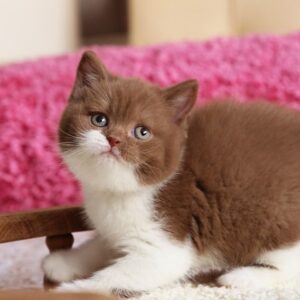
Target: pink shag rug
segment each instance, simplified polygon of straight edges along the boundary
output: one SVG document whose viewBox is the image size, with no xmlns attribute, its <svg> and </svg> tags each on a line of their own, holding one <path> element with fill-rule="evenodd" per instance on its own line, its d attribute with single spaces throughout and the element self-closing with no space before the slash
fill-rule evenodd
<svg viewBox="0 0 300 300">
<path fill-rule="evenodd" d="M 75 72 L 82 51 L 58 57 L 42 59 L 36 61 L 0 67 L 0 211 L 12 211 L 81 202 L 81 194 L 78 184 L 62 164 L 57 152 L 56 133 L 60 115 L 66 103 L 74 78 Z M 199 80 L 201 87 L 198 103 L 214 98 L 231 96 L 241 101 L 249 101 L 256 98 L 263 98 L 296 108 L 300 108 L 300 33 L 281 37 L 267 36 L 252 36 L 244 38 L 216 39 L 205 42 L 187 42 L 140 48 L 130 47 L 91 47 L 105 63 L 112 72 L 125 76 L 136 76 L 164 86 L 186 79 L 193 78 Z"/>
</svg>

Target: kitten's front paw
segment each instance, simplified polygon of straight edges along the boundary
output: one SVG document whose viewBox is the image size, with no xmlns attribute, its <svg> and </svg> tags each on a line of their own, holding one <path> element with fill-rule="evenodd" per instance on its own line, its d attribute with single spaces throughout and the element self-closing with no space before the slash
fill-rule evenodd
<svg viewBox="0 0 300 300">
<path fill-rule="evenodd" d="M 134 291 L 123 289 L 114 288 L 110 288 L 107 286 L 98 281 L 96 281 L 92 279 L 85 279 L 83 280 L 76 280 L 72 282 L 68 282 L 60 284 L 54 291 L 57 292 L 69 292 L 74 293 L 78 292 L 79 293 L 81 292 L 98 293 L 106 296 L 113 295 L 119 298 L 128 298 L 137 297 L 141 295 L 143 293 L 140 291 Z"/>
<path fill-rule="evenodd" d="M 234 288 L 240 288 L 238 287 L 244 288 L 248 288 L 249 283 L 248 276 L 239 270 L 234 270 L 220 276 L 217 280 L 218 283 L 223 286 Z"/>
<path fill-rule="evenodd" d="M 74 281 L 72 282 L 68 282 L 60 284 L 60 285 L 53 290 L 56 292 L 81 292 L 85 290 L 83 289 L 78 281 Z"/>
<path fill-rule="evenodd" d="M 85 292 L 100 293 L 104 295 L 109 295 L 113 294 L 107 289 L 103 287 L 101 287 L 99 283 L 92 280 L 87 279 L 85 280 L 76 280 L 72 282 L 68 282 L 60 284 L 54 291 L 59 292 Z"/>
<path fill-rule="evenodd" d="M 217 281 L 221 285 L 234 288 L 254 289 L 269 288 L 274 286 L 274 283 L 276 283 L 274 270 L 265 270 L 264 268 L 248 267 L 242 267 L 233 270 L 219 277 Z"/>
<path fill-rule="evenodd" d="M 74 267 L 73 268 L 71 262 L 67 260 L 68 252 L 67 250 L 61 250 L 63 251 L 58 251 L 51 254 L 45 257 L 42 262 L 42 268 L 46 276 L 51 280 L 57 282 L 61 282 L 70 281 L 76 278 L 76 271 Z"/>
</svg>

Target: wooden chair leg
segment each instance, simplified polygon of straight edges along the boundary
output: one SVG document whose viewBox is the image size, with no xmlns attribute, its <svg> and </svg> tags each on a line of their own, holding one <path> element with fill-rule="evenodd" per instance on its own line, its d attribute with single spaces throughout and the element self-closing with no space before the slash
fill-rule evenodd
<svg viewBox="0 0 300 300">
<path fill-rule="evenodd" d="M 47 236 L 46 239 L 46 244 L 50 252 L 51 254 L 51 252 L 63 249 L 71 249 L 74 242 L 74 238 L 72 234 L 68 232 L 68 234 L 57 235 L 53 236 Z M 45 289 L 49 289 L 53 288 L 58 285 L 57 284 L 57 283 L 52 281 L 45 276 L 44 277 L 44 287 Z"/>
</svg>

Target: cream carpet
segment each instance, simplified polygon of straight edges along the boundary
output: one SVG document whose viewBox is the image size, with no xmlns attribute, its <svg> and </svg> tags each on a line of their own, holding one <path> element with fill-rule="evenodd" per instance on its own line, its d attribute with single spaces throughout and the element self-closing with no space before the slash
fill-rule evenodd
<svg viewBox="0 0 300 300">
<path fill-rule="evenodd" d="M 43 239 L 36 239 L 32 240 L 22 241 L 4 244 L 0 244 L 0 289 L 38 288 L 42 288 L 42 281 L 43 275 L 40 266 L 41 258 L 46 255 L 47 250 Z M 287 286 L 275 289 L 259 291 L 243 290 L 211 287 L 200 285 L 196 287 L 189 285 L 175 285 L 159 289 L 135 299 L 144 300 L 234 300 L 300 300 L 300 283 L 293 288 Z M 76 234 L 76 243 L 80 243 L 88 237 L 86 233 Z"/>
</svg>

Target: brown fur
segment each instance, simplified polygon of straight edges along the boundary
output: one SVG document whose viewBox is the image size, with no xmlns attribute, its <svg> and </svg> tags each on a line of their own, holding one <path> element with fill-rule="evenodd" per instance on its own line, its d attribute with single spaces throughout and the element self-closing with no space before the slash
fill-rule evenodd
<svg viewBox="0 0 300 300">
<path fill-rule="evenodd" d="M 103 112 L 109 117 L 110 125 L 104 129 L 105 136 L 113 136 L 121 141 L 119 146 L 123 159 L 135 165 L 141 184 L 145 185 L 165 183 L 155 199 L 156 219 L 165 221 L 165 228 L 172 237 L 181 241 L 190 235 L 200 253 L 213 248 L 220 252 L 229 266 L 250 265 L 262 251 L 279 247 L 300 240 L 300 122 L 299 113 L 264 103 L 243 104 L 227 101 L 213 103 L 197 109 L 186 119 L 196 99 L 197 85 L 196 81 L 188 81 L 167 89 L 161 89 L 137 79 L 125 79 L 110 75 L 91 53 L 85 53 L 78 69 L 77 79 L 68 106 L 65 111 L 60 125 L 60 141 L 63 152 L 76 146 L 76 138 L 81 131 L 94 128 L 90 121 L 90 114 L 94 112 Z M 148 141 L 137 141 L 127 135 L 135 125 L 145 125 L 151 130 L 153 137 Z"/>
<path fill-rule="evenodd" d="M 189 127 L 185 159 L 179 175 L 164 188 L 158 196 L 157 212 L 166 217 L 168 229 L 177 239 L 183 240 L 189 233 L 200 252 L 213 248 L 221 252 L 230 266 L 251 264 L 261 251 L 277 248 L 300 239 L 300 122 L 299 113 L 264 103 L 242 104 L 231 102 L 217 102 L 204 106 L 194 112 Z"/>
</svg>

